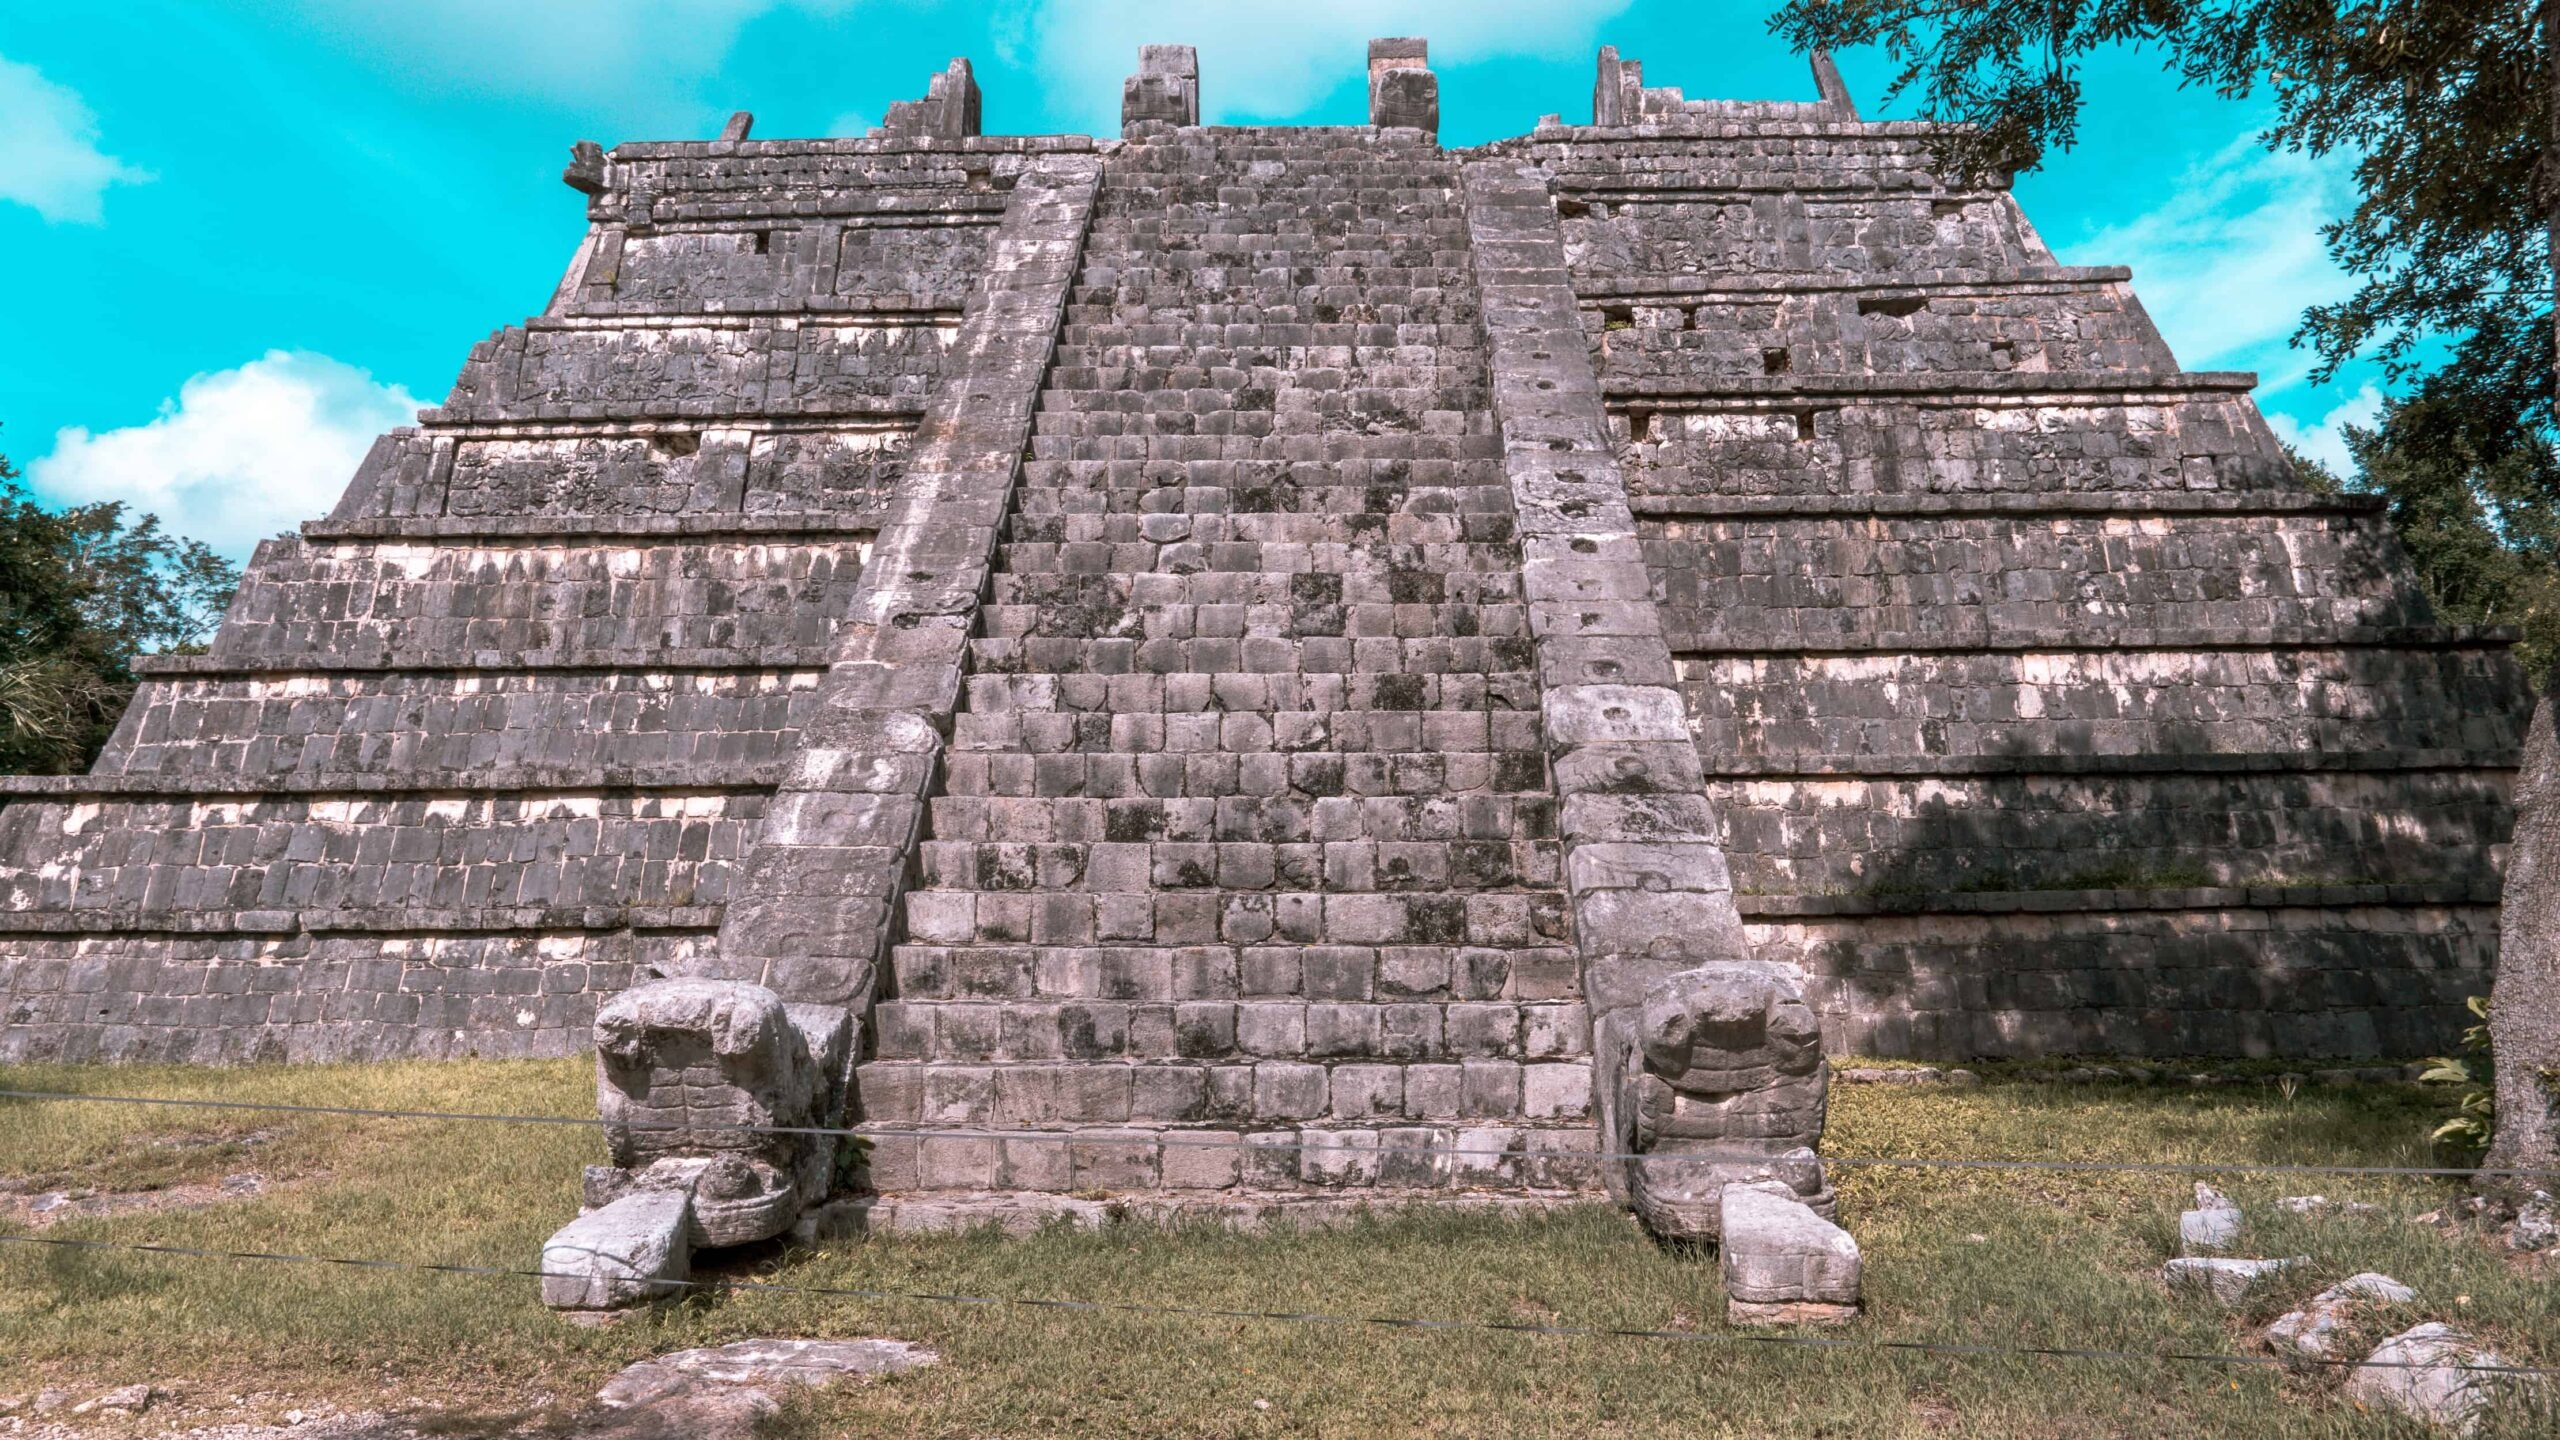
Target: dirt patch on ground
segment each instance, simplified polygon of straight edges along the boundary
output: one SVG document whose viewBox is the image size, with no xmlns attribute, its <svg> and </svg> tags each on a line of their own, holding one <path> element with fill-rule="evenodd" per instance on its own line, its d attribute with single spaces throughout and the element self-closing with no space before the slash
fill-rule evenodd
<svg viewBox="0 0 2560 1440">
<path fill-rule="evenodd" d="M 213 1182 L 174 1185 L 143 1191 L 97 1191 L 85 1187 L 28 1194 L 0 1194 L 0 1221 L 13 1221 L 39 1231 L 61 1220 L 104 1218 L 140 1213 L 191 1209 L 254 1198 L 275 1189 L 274 1183 L 255 1171 L 229 1173 Z"/>
<path fill-rule="evenodd" d="M 246 1166 L 206 1178 L 185 1178 L 183 1171 L 196 1165 L 251 1159 L 280 1132 L 257 1130 L 233 1133 L 189 1132 L 140 1138 L 115 1155 L 69 1169 L 24 1176 L 0 1176 L 0 1223 L 13 1222 L 38 1231 L 62 1220 L 110 1218 L 132 1214 L 184 1210 L 251 1199 L 316 1176 L 281 1176 Z"/>
</svg>

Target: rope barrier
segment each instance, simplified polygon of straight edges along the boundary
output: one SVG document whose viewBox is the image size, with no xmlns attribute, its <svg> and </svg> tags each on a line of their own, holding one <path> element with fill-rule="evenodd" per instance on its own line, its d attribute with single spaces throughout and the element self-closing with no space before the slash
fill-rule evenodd
<svg viewBox="0 0 2560 1440">
<path fill-rule="evenodd" d="M 2560 1170 L 2525 1168 L 2482 1169 L 2436 1166 L 2320 1165 L 2238 1161 L 2165 1162 L 1991 1159 L 1820 1155 L 1823 1166 L 1879 1169 L 2188 1175 L 2264 1174 L 2560 1179 Z M 645 1132 L 772 1134 L 876 1139 L 890 1136 L 921 1139 L 1063 1141 L 1168 1147 L 1247 1149 L 1256 1153 L 1313 1151 L 1340 1154 L 1350 1147 L 1323 1140 L 1282 1142 L 1243 1132 L 1214 1133 L 923 1128 L 892 1125 L 833 1127 L 717 1123 L 667 1124 L 632 1122 L 622 1128 Z M 248 1111 L 356 1118 L 511 1124 L 591 1129 L 607 1128 L 602 1118 L 395 1109 L 0 1089 L 0 1099 Z M 1436 1155 L 1523 1159 L 1523 1153 L 1503 1147 L 1384 1144 L 1359 1149 L 1361 1155 Z M 1667 1158 L 1645 1152 L 1557 1150 L 1538 1153 L 1539 1159 L 1609 1161 Z M 1700 1162 L 1769 1163 L 1768 1154 L 1681 1153 L 1676 1159 Z"/>
<path fill-rule="evenodd" d="M 2177 1350 L 2140 1351 L 2082 1347 L 1977 1344 L 1964 1342 L 1629 1328 L 1148 1304 L 1137 1302 L 899 1291 L 714 1278 L 663 1282 L 692 1290 L 783 1293 L 887 1302 L 917 1302 L 1175 1318 L 1300 1323 L 1464 1333 L 1521 1334 L 1548 1338 L 1625 1339 L 1728 1345 L 1789 1346 L 1834 1351 L 1901 1352 L 1947 1357 L 2060 1359 L 2144 1363 L 2206 1363 L 2226 1366 L 2417 1369 L 2436 1368 L 2419 1362 L 2329 1360 Z M 0 1234 L 0 1243 L 255 1263 L 277 1263 L 519 1279 L 587 1279 L 581 1275 L 525 1268 L 321 1256 Z M 2471 1374 L 2537 1378 L 2560 1377 L 2560 1367 L 2464 1366 Z"/>
</svg>

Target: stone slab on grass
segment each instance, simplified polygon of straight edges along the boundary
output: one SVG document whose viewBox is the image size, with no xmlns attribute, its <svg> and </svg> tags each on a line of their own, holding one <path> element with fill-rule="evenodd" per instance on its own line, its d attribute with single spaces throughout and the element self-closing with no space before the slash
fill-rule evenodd
<svg viewBox="0 0 2560 1440">
<path fill-rule="evenodd" d="M 755 1339 L 718 1347 L 680 1351 L 637 1362 L 621 1371 L 597 1393 L 598 1404 L 620 1410 L 722 1388 L 776 1389 L 871 1380 L 939 1363 L 939 1354 L 924 1346 L 896 1339 L 866 1338 L 853 1340 Z"/>
<path fill-rule="evenodd" d="M 2258 1285 L 2288 1269 L 2309 1263 L 2308 1256 L 2280 1260 L 2183 1257 L 2167 1262 L 2162 1273 L 2164 1281 L 2173 1293 L 2208 1297 L 2228 1309 L 2240 1306 Z"/>
<path fill-rule="evenodd" d="M 545 1243 L 541 1259 L 543 1302 L 556 1310 L 601 1311 L 629 1307 L 679 1290 L 690 1272 L 690 1199 L 674 1190 L 633 1192 L 564 1226 Z"/>
</svg>

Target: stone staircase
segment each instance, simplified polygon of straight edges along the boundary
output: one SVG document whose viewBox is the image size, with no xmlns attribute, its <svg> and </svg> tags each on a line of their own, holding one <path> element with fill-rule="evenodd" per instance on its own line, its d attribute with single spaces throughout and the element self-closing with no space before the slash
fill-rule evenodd
<svg viewBox="0 0 2560 1440">
<path fill-rule="evenodd" d="M 1341 1187 L 1535 1189 L 1591 1184 L 1590 1064 L 1511 498 L 1502 473 L 1457 164 L 1419 137 L 1369 129 L 1175 129 L 1166 125 L 1111 156 L 970 659 L 970 674 L 858 1085 L 880 1192 L 1127 1190 L 1315 1192 Z"/>
</svg>

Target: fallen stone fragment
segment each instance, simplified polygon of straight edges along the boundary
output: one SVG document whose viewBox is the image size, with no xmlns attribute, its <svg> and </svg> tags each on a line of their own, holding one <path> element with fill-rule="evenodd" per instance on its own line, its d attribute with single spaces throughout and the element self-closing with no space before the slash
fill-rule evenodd
<svg viewBox="0 0 2560 1440">
<path fill-rule="evenodd" d="M 160 1393 L 150 1384 L 138 1384 L 119 1388 L 72 1406 L 70 1413 L 76 1416 L 86 1416 L 104 1411 L 128 1414 L 140 1414 L 147 1410 Z"/>
<path fill-rule="evenodd" d="M 715 1348 L 681 1351 L 638 1362 L 621 1371 L 598 1392 L 597 1401 L 608 1408 L 628 1408 L 720 1388 L 823 1386 L 848 1380 L 867 1381 L 940 1362 L 938 1354 L 925 1346 L 895 1339 L 869 1338 L 850 1340 L 754 1339 Z"/>
<path fill-rule="evenodd" d="M 690 1271 L 690 1200 L 684 1193 L 669 1191 L 637 1191 L 580 1217 L 553 1235 L 541 1253 L 543 1303 L 555 1309 L 597 1311 L 627 1307 L 675 1291 Z"/>
<path fill-rule="evenodd" d="M 1855 1240 L 1844 1229 L 1819 1215 L 1782 1181 L 1727 1185 L 1720 1197 L 1720 1265 L 1728 1297 L 1728 1320 L 1735 1324 L 1834 1323 L 1855 1316 L 1861 1293 L 1861 1256 Z"/>
<path fill-rule="evenodd" d="M 2236 1308 L 2259 1283 L 2290 1268 L 2310 1263 L 2307 1256 L 2276 1260 L 2184 1257 L 2167 1261 L 2162 1276 L 2171 1292 L 2209 1298 L 2227 1308 Z"/>
<path fill-rule="evenodd" d="M 2294 1214 L 2306 1216 L 2334 1209 L 2338 1214 L 2352 1216 L 2368 1216 L 2384 1214 L 2383 1207 L 2365 1202 L 2351 1201 L 2333 1201 L 2322 1195 L 2282 1197 L 2275 1202 L 2277 1207 Z"/>
<path fill-rule="evenodd" d="M 756 1339 L 715 1348 L 682 1351 L 635 1363 L 621 1372 L 597 1394 L 599 1408 L 574 1429 L 576 1440 L 753 1440 L 764 1420 L 779 1410 L 778 1392 L 798 1387 L 818 1388 L 847 1381 L 866 1381 L 939 1362 L 938 1354 L 922 1346 L 892 1339 L 828 1340 Z"/>
<path fill-rule="evenodd" d="M 2342 1392 L 2352 1401 L 2467 1434 L 2501 1401 L 2519 1398 L 2523 1378 L 2494 1373 L 2508 1363 L 2449 1325 L 2431 1321 L 2385 1340 L 2348 1379 Z"/>
<path fill-rule="evenodd" d="M 2263 1331 L 2263 1340 L 2277 1355 L 2324 1361 L 2338 1358 L 2340 1343 L 2357 1304 L 2409 1304 L 2416 1300 L 2416 1292 L 2385 1275 L 2366 1271 L 2319 1293 L 2302 1307 L 2278 1318 Z"/>
<path fill-rule="evenodd" d="M 2194 1187 L 2196 1208 L 2182 1212 L 2179 1223 L 2181 1254 L 2188 1257 L 2215 1255 L 2227 1251 L 2237 1242 L 2242 1227 L 2243 1215 L 2237 1204 L 2209 1185 L 2199 1182 Z"/>
</svg>

